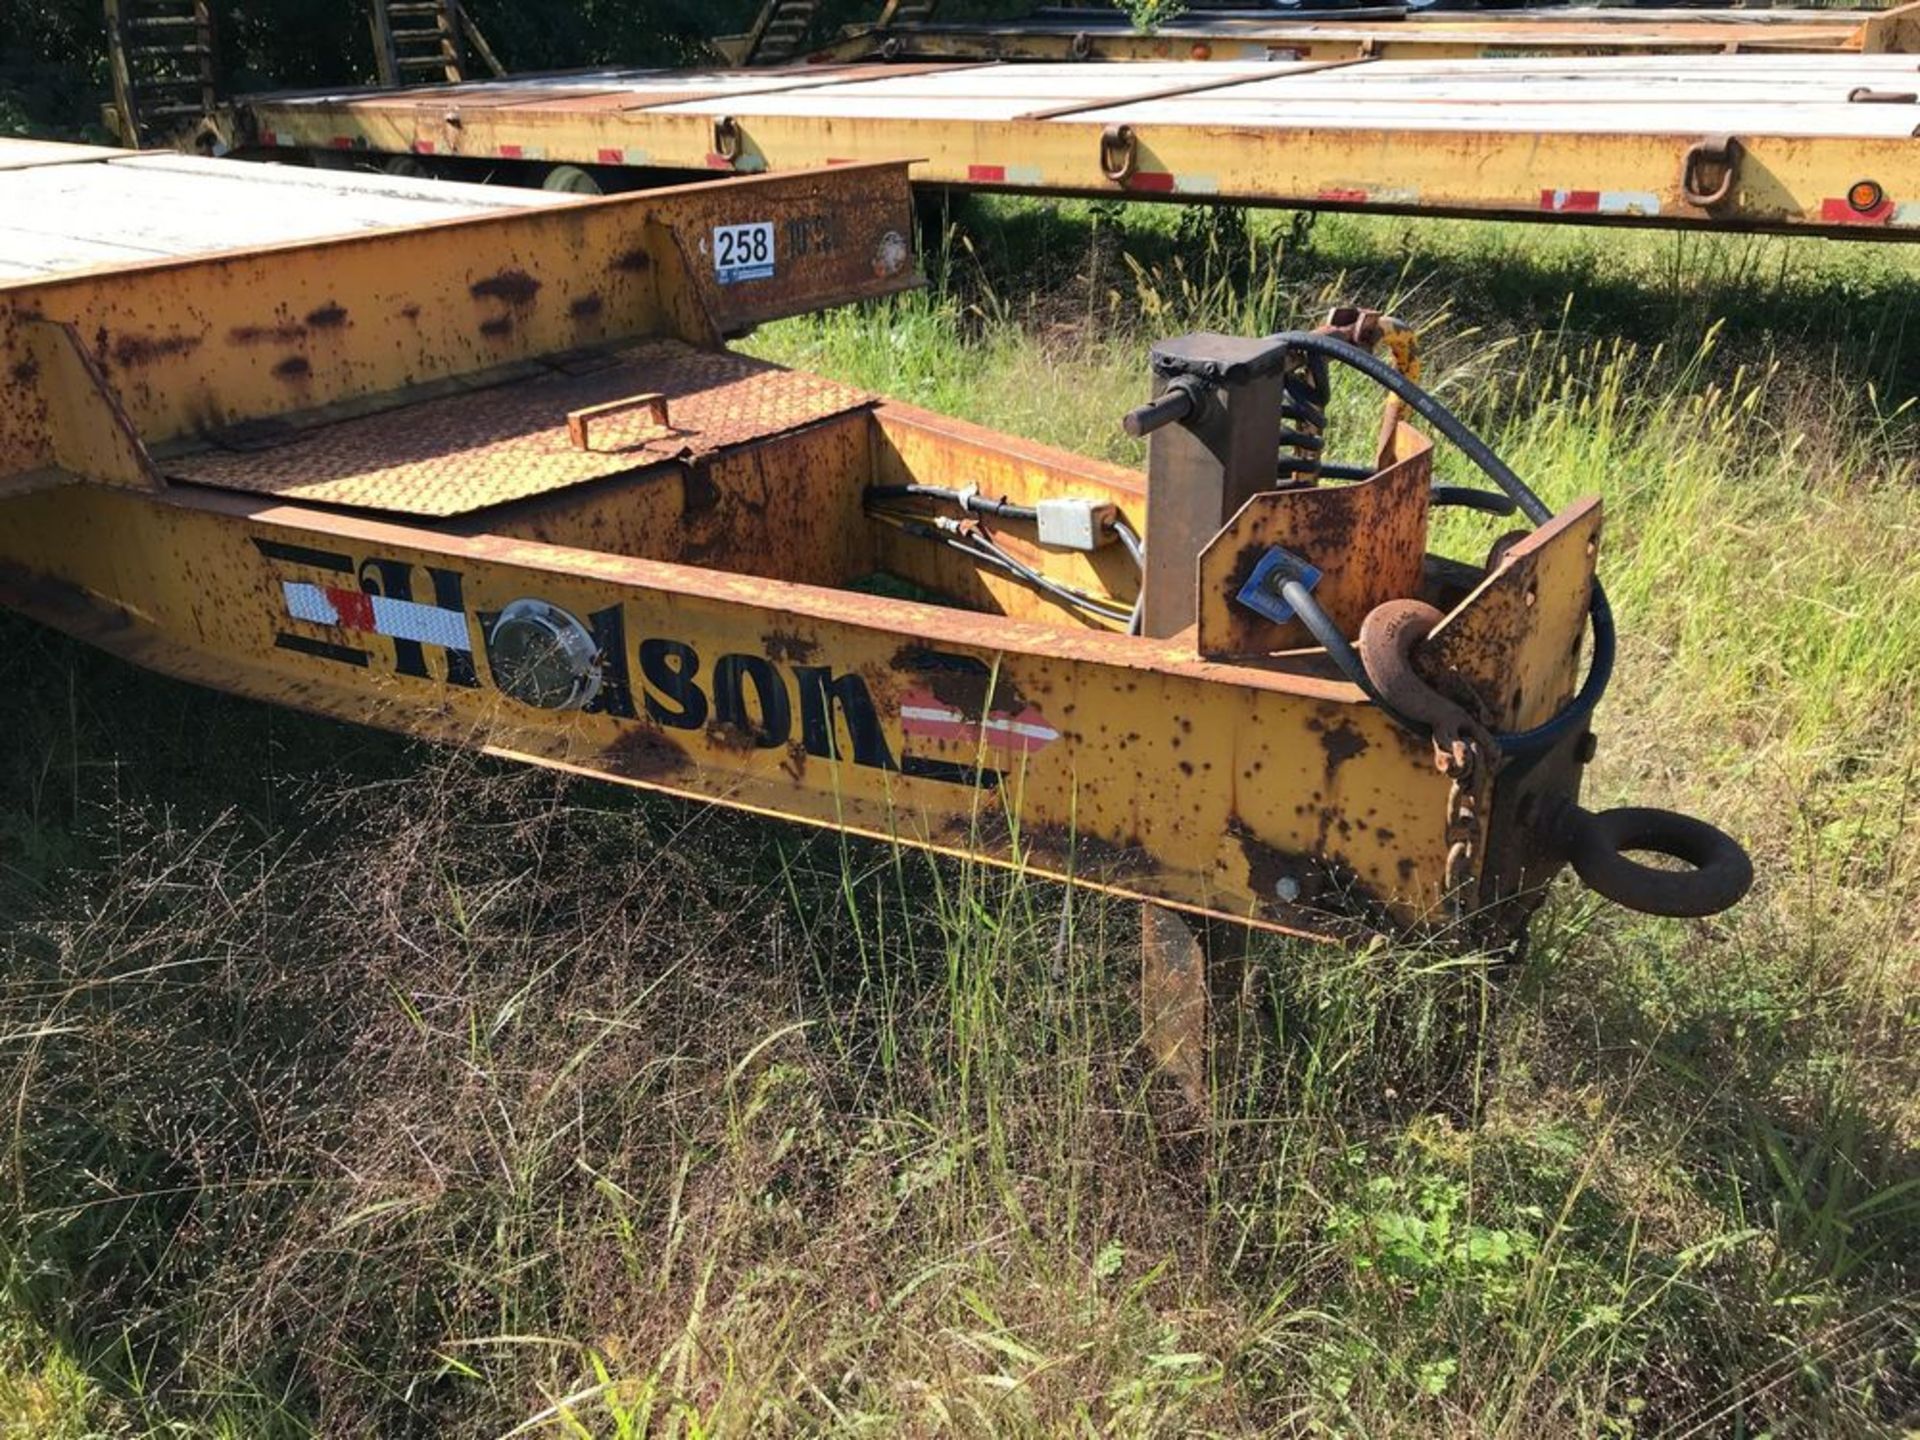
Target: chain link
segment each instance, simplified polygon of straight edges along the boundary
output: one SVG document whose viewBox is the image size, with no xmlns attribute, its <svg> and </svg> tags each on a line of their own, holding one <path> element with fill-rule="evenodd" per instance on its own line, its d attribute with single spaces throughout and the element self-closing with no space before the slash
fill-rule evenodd
<svg viewBox="0 0 1920 1440">
<path fill-rule="evenodd" d="M 1445 821 L 1445 837 L 1448 844 L 1444 879 L 1445 901 L 1451 919 L 1465 919 L 1468 889 L 1474 877 L 1480 831 L 1481 780 L 1485 767 L 1480 743 L 1471 736 L 1459 735 L 1447 746 L 1436 740 L 1434 746 L 1436 768 L 1450 779 Z"/>
</svg>

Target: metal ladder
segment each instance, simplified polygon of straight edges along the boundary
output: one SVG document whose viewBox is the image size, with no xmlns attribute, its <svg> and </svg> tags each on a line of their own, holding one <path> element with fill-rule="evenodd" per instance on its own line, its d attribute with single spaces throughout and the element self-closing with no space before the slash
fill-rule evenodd
<svg viewBox="0 0 1920 1440">
<path fill-rule="evenodd" d="M 506 73 L 459 0 L 368 0 L 377 72 L 381 84 L 389 87 L 441 81 L 458 84 L 470 78 L 475 58 L 494 76 Z"/>
<path fill-rule="evenodd" d="M 162 144 L 211 115 L 216 104 L 214 21 L 211 0 L 105 0 L 116 128 L 123 143 L 137 147 Z"/>
<path fill-rule="evenodd" d="M 818 0 L 766 0 L 743 42 L 726 47 L 736 63 L 745 66 L 782 64 L 803 53 L 818 6 Z M 939 0 L 887 0 L 873 28 L 879 31 L 922 23 L 932 18 Z"/>
</svg>

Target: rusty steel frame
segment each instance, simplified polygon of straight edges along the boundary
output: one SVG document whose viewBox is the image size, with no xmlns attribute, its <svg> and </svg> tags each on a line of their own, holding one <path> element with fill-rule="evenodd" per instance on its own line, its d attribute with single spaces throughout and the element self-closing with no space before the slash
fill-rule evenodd
<svg viewBox="0 0 1920 1440">
<path fill-rule="evenodd" d="M 904 166 L 782 175 L 0 285 L 0 593 L 12 605 L 147 666 L 234 692 L 761 812 L 1003 862 L 1226 919 L 1319 935 L 1424 923 L 1446 898 L 1445 784 L 1427 749 L 1311 653 L 1207 660 L 1188 633 L 1129 637 L 1109 622 L 1068 620 L 1030 589 L 860 516 L 866 485 L 968 479 L 1019 501 L 1091 495 L 1144 529 L 1152 519 L 1139 475 L 863 396 L 703 455 L 635 451 L 629 472 L 440 519 L 358 490 L 355 510 L 191 482 L 201 455 L 232 464 L 320 428 L 431 424 L 478 387 L 524 385 L 652 336 L 705 346 L 753 321 L 907 285 L 899 232 L 910 222 Z M 611 678 L 592 709 L 557 713 L 513 698 L 491 674 L 486 618 L 527 595 L 593 620 Z M 1510 581 L 1496 574 L 1455 609 L 1447 631 L 1494 668 L 1546 667 L 1526 702 L 1537 713 L 1564 698 L 1569 617 L 1479 633 Z M 755 214 L 818 241 L 772 284 L 718 286 L 698 254 L 712 228 Z M 330 588 L 443 611 L 465 638 L 437 648 L 345 618 L 317 623 L 293 598 Z M 1114 551 L 1053 552 L 1011 525 L 1005 543 L 1050 575 L 1131 601 L 1137 584 Z M 847 591 L 867 571 L 890 573 L 950 598 L 944 605 Z M 1574 620 L 1592 556 L 1572 552 Z M 1491 904 L 1513 887 L 1489 870 L 1476 889 Z M 1229 515 L 1248 487 L 1243 478 L 1213 503 Z M 471 453 L 472 483 L 488 486 L 488 457 Z M 570 417 L 558 400 L 551 429 L 565 445 Z M 1237 467 L 1258 469 L 1257 446 L 1241 443 Z"/>
<path fill-rule="evenodd" d="M 1431 443 L 1388 405 L 1371 480 L 1336 487 L 1275 479 L 1287 349 L 1317 338 L 1188 336 L 1156 346 L 1148 475 L 1029 443 L 725 352 L 721 341 L 756 322 L 914 285 L 906 165 L 831 167 L 269 245 L 0 282 L 0 602 L 153 670 L 240 695 L 652 790 L 1023 870 L 1144 902 L 1141 997 L 1147 1049 L 1195 1102 L 1205 1094 L 1212 995 L 1250 927 L 1330 940 L 1411 931 L 1460 948 L 1513 941 L 1568 853 L 1589 737 L 1586 712 L 1506 767 L 1448 768 L 1436 744 L 1285 619 L 1221 612 L 1261 556 L 1291 545 L 1331 568 L 1325 606 L 1346 631 L 1382 602 L 1434 607 L 1403 659 L 1508 732 L 1567 717 L 1595 588 L 1599 501 L 1573 503 L 1477 569 L 1424 555 Z M 925 508 L 929 486 L 1026 508 L 992 529 L 1011 572 L 929 538 L 981 532 L 928 511 L 875 509 L 880 495 Z M 1117 518 L 1108 541 L 1145 533 L 1143 561 L 1127 545 L 1048 538 L 1047 504 Z M 779 262 L 729 271 L 722 235 L 762 226 Z M 1032 575 L 1107 607 L 1066 611 Z"/>
</svg>

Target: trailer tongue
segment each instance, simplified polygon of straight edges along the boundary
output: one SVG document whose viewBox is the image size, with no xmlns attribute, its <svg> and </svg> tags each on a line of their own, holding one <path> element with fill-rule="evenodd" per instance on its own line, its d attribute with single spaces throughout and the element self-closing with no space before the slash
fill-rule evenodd
<svg viewBox="0 0 1920 1440">
<path fill-rule="evenodd" d="M 1419 932 L 1461 949 L 1512 942 L 1563 863 L 1611 897 L 1662 913 L 1705 914 L 1736 901 L 1751 874 L 1737 845 L 1702 823 L 1642 810 L 1591 816 L 1576 803 L 1613 636 L 1594 570 L 1603 527 L 1597 498 L 1552 513 L 1416 384 L 1405 335 L 1384 317 L 1349 311 L 1316 331 L 1255 339 L 1195 334 L 1155 347 L 1150 400 L 1126 418 L 1150 439 L 1147 475 L 1030 444 L 726 351 L 722 337 L 779 316 L 900 291 L 915 282 L 906 166 L 846 166 L 592 200 L 416 186 L 192 160 L 41 154 L 0 173 L 0 198 L 21 222 L 0 274 L 0 601 L 142 665 L 235 693 L 626 783 L 1008 865 L 1223 921 L 1326 937 Z M 1519 513 L 1530 525 L 1471 566 L 1428 555 L 1428 515 L 1441 502 Z M 1325 415 L 1334 375 L 1381 384 L 1388 411 L 1350 464 L 1331 460 Z M 1204 978 L 1168 949 L 1164 914 L 1149 925 L 1149 996 L 1204 994 Z M 1466 494 L 1433 488 L 1430 430 L 1467 449 L 1490 483 Z M 149 235 L 106 221 L 165 189 L 174 197 Z M 1666 851 L 1692 869 L 1638 866 L 1624 849 Z M 260 243 L 219 248 L 249 214 Z"/>
</svg>

